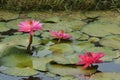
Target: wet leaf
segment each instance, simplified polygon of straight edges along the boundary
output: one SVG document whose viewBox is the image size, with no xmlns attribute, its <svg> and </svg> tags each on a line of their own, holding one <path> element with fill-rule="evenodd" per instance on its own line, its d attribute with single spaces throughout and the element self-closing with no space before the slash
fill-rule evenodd
<svg viewBox="0 0 120 80">
<path fill-rule="evenodd" d="M 70 75 L 74 75 L 83 74 L 87 74 L 85 75 L 91 74 L 96 72 L 96 69 L 94 69 L 98 66 L 93 67 L 95 68 L 92 67 L 87 69 L 83 69 L 83 66 L 67 65 L 63 65 L 55 64 L 48 64 L 47 67 L 49 72 L 63 76 Z"/>
<path fill-rule="evenodd" d="M 118 73 L 98 73 L 94 74 L 93 76 L 91 76 L 90 80 L 119 80 L 120 78 L 120 74 Z"/>
<path fill-rule="evenodd" d="M 100 44 L 104 46 L 113 48 L 114 49 L 120 49 L 120 35 L 109 35 L 111 36 L 107 36 L 103 38 L 100 42 Z"/>
</svg>

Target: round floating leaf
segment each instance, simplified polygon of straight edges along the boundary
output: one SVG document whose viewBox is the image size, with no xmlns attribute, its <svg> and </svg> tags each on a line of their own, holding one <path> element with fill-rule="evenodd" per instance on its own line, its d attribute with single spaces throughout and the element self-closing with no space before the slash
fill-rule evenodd
<svg viewBox="0 0 120 80">
<path fill-rule="evenodd" d="M 104 46 L 113 48 L 114 49 L 120 49 L 120 35 L 109 35 L 111 36 L 104 37 L 100 42 L 100 44 Z"/>
<path fill-rule="evenodd" d="M 48 56 L 52 58 L 54 62 L 61 64 L 75 64 L 79 61 L 78 54 L 73 54 L 67 55 L 59 54 L 56 54 Z"/>
<path fill-rule="evenodd" d="M 5 74 L 16 76 L 31 76 L 39 73 L 39 72 L 28 67 L 24 68 L 12 67 L 7 67 L 1 66 L 0 69 L 1 72 Z"/>
<path fill-rule="evenodd" d="M 4 22 L 0 22 L 0 32 L 6 31 L 10 29 L 11 28 L 6 27 L 6 23 Z"/>
<path fill-rule="evenodd" d="M 1 65 L 9 67 L 18 67 L 22 68 L 27 67 L 32 67 L 32 61 L 30 56 L 28 56 L 25 50 L 14 47 L 9 47 L 11 48 L 7 49 L 8 50 L 3 52 L 7 55 L 5 56 L 4 56 L 0 59 L 1 63 Z"/>
<path fill-rule="evenodd" d="M 18 26 L 19 23 L 25 20 L 23 19 L 18 19 L 16 20 L 15 20 L 7 22 L 7 27 L 14 29 L 17 29 L 17 31 L 19 27 Z"/>
<path fill-rule="evenodd" d="M 47 64 L 47 67 L 49 72 L 63 76 L 69 75 L 73 75 L 84 74 L 88 75 L 96 72 L 96 68 L 97 66 L 86 69 L 83 69 L 83 66 L 67 65 L 63 65 L 55 64 Z"/>
<path fill-rule="evenodd" d="M 94 47 L 94 45 L 88 42 L 84 41 L 82 42 L 81 40 L 81 42 L 73 45 L 73 48 L 75 52 L 80 53 L 81 53 L 82 50 L 87 49 L 91 47 Z"/>
<path fill-rule="evenodd" d="M 43 22 L 48 23 L 56 23 L 61 21 L 60 17 L 55 16 L 57 17 L 52 17 L 44 19 Z"/>
<path fill-rule="evenodd" d="M 45 71 L 47 70 L 46 65 L 48 63 L 54 59 L 43 57 L 45 58 L 36 58 L 34 57 L 32 58 L 33 68 L 38 70 Z"/>
<path fill-rule="evenodd" d="M 53 52 L 51 53 L 59 54 L 57 53 L 63 54 L 67 54 L 65 55 L 69 54 L 73 54 L 74 51 L 73 50 L 72 45 L 65 43 L 61 43 L 59 44 L 55 44 L 51 46 L 50 46 L 49 50 Z"/>
<path fill-rule="evenodd" d="M 18 13 L 14 13 L 7 11 L 2 11 L 1 9 L 0 13 L 0 17 L 4 20 L 8 20 L 15 19 L 17 18 L 19 14 Z"/>
<path fill-rule="evenodd" d="M 76 78 L 73 76 L 65 76 L 60 79 L 61 80 L 81 80 L 77 78 Z"/>
<path fill-rule="evenodd" d="M 118 73 L 96 73 L 95 75 L 91 76 L 90 80 L 119 80 L 120 78 L 120 74 Z"/>
<path fill-rule="evenodd" d="M 82 53 L 89 52 L 93 52 L 97 53 L 98 52 L 102 52 L 102 53 L 106 55 L 102 58 L 101 59 L 105 61 L 112 61 L 112 59 L 117 57 L 117 51 L 112 51 L 112 49 L 111 48 L 101 47 L 92 47 L 87 49 L 86 49 L 82 51 Z"/>
<path fill-rule="evenodd" d="M 120 27 L 118 25 L 114 24 L 101 23 L 95 22 L 97 23 L 92 23 L 87 25 L 83 27 L 82 32 L 83 32 L 89 35 L 99 37 L 103 37 L 107 35 L 114 34 L 120 34 Z M 99 30 L 98 31 L 98 29 L 99 29 Z"/>
<path fill-rule="evenodd" d="M 24 46 L 22 47 L 27 47 L 27 46 L 29 42 L 29 35 L 25 34 L 23 35 L 17 35 L 6 37 L 7 38 L 3 39 L 3 43 L 7 43 L 15 45 L 20 45 L 21 47 Z M 33 37 L 33 41 L 32 45 L 36 45 L 40 43 L 39 40 L 39 38 L 37 37 Z"/>
</svg>

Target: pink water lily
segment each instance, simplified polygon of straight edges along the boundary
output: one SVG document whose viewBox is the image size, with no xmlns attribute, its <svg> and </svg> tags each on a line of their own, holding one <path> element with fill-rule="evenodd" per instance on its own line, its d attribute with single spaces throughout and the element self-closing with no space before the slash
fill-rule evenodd
<svg viewBox="0 0 120 80">
<path fill-rule="evenodd" d="M 19 30 L 17 31 L 24 32 L 29 32 L 32 36 L 33 34 L 33 32 L 37 30 L 42 30 L 42 24 L 37 21 L 33 20 L 26 20 L 18 24 L 19 28 Z"/>
<path fill-rule="evenodd" d="M 58 31 L 50 30 L 50 35 L 54 38 L 60 39 L 59 40 L 58 42 L 60 42 L 61 39 L 70 39 L 72 36 L 70 34 L 66 34 L 63 30 Z"/>
<path fill-rule="evenodd" d="M 104 61 L 102 60 L 98 60 L 104 56 L 106 55 L 101 52 L 96 53 L 92 52 L 87 52 L 87 53 L 79 55 L 80 61 L 76 64 L 79 65 L 84 65 L 83 69 L 84 68 L 85 70 L 88 66 L 93 64 L 94 63 L 102 63 Z"/>
<path fill-rule="evenodd" d="M 42 24 L 37 21 L 33 20 L 26 20 L 22 22 L 21 21 L 18 25 L 19 29 L 18 31 L 23 32 L 29 32 L 30 33 L 29 36 L 29 43 L 27 47 L 27 53 L 32 55 L 31 46 L 33 39 L 32 41 L 33 37 L 32 39 L 34 31 L 41 30 L 42 30 Z"/>
</svg>

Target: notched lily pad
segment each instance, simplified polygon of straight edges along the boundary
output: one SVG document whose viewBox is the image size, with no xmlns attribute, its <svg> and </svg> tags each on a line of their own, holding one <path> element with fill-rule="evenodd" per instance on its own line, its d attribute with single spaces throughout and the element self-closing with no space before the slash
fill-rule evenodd
<svg viewBox="0 0 120 80">
<path fill-rule="evenodd" d="M 118 73 L 97 73 L 93 75 L 92 75 L 90 79 L 91 80 L 119 80 L 120 78 L 120 74 Z"/>
<path fill-rule="evenodd" d="M 84 74 L 88 75 L 96 72 L 96 70 L 98 66 L 92 67 L 87 69 L 83 69 L 83 66 L 67 65 L 63 65 L 55 64 L 47 64 L 47 67 L 49 72 L 63 76 L 72 75 Z"/>
</svg>

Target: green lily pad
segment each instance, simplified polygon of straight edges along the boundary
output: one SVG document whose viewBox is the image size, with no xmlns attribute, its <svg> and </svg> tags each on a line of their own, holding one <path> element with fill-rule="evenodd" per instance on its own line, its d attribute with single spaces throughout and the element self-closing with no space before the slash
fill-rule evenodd
<svg viewBox="0 0 120 80">
<path fill-rule="evenodd" d="M 87 49 L 91 47 L 94 47 L 94 45 L 86 41 L 82 41 L 78 43 L 73 45 L 73 48 L 76 53 L 81 53 L 82 50 Z"/>
<path fill-rule="evenodd" d="M 91 37 L 91 39 L 90 37 L 88 41 L 94 43 L 95 42 L 99 42 L 100 39 L 95 37 Z"/>
<path fill-rule="evenodd" d="M 22 47 L 27 47 L 27 46 L 29 43 L 29 35 L 27 34 L 23 35 L 16 35 L 7 37 L 4 39 L 3 39 L 2 43 L 6 43 L 14 45 L 21 45 L 21 47 L 24 46 Z M 33 41 L 32 45 L 35 45 L 40 44 L 39 39 L 41 39 L 37 37 L 33 37 Z"/>
<path fill-rule="evenodd" d="M 32 61 L 31 56 L 30 57 L 27 53 L 26 55 L 26 51 L 22 49 L 20 49 L 16 47 L 9 47 L 11 48 L 7 49 L 7 51 L 2 52 L 6 54 L 7 55 L 5 55 L 0 58 L 0 63 L 1 61 L 0 65 L 1 67 L 0 68 L 0 72 L 10 75 L 19 76 L 29 76 L 34 75 L 38 73 L 39 73 L 39 72 L 33 69 L 33 65 Z"/>
<path fill-rule="evenodd" d="M 58 54 L 53 54 L 55 55 L 51 55 L 48 57 L 52 58 L 54 62 L 61 64 L 75 64 L 79 61 L 78 54 L 72 54 L 68 55 Z"/>
<path fill-rule="evenodd" d="M 6 23 L 4 22 L 0 22 L 0 32 L 6 31 L 10 29 L 7 27 L 6 28 Z"/>
<path fill-rule="evenodd" d="M 7 27 L 14 29 L 17 29 L 18 31 L 19 27 L 17 25 L 21 22 L 25 20 L 23 19 L 19 19 L 15 20 L 7 22 Z"/>
<path fill-rule="evenodd" d="M 90 80 L 119 80 L 120 78 L 120 74 L 118 73 L 96 73 L 95 75 L 91 76 Z"/>
<path fill-rule="evenodd" d="M 51 46 L 50 46 L 49 50 L 53 52 L 51 53 L 58 54 L 73 54 L 74 51 L 73 50 L 72 45 L 66 43 L 62 43 L 60 44 L 55 44 Z"/>
<path fill-rule="evenodd" d="M 93 69 L 93 67 L 87 69 L 83 69 L 83 66 L 78 66 L 72 65 L 74 66 L 70 65 L 66 65 L 54 64 L 47 64 L 47 67 L 49 72 L 63 76 L 72 75 L 84 74 L 88 75 L 96 72 L 96 65 Z"/>
<path fill-rule="evenodd" d="M 47 70 L 46 65 L 48 63 L 52 61 L 54 59 L 50 58 L 45 58 L 47 57 L 41 58 L 36 58 L 34 57 L 32 58 L 33 68 L 38 70 L 45 71 Z"/>
<path fill-rule="evenodd" d="M 77 78 L 76 78 L 73 76 L 65 76 L 60 79 L 61 80 L 81 80 Z"/>
<path fill-rule="evenodd" d="M 82 34 L 78 40 L 88 40 L 89 38 L 89 36 L 85 34 Z"/>
<path fill-rule="evenodd" d="M 113 48 L 114 49 L 120 49 L 120 35 L 109 35 L 111 36 L 104 37 L 100 42 L 100 44 L 104 46 Z"/>
<path fill-rule="evenodd" d="M 12 48 L 7 49 L 7 51 L 2 52 L 6 54 L 5 56 L 2 56 L 1 60 L 0 58 L 1 64 L 1 65 L 9 67 L 18 67 L 22 68 L 27 67 L 32 67 L 32 61 L 30 57 L 31 56 L 28 56 L 25 50 L 14 47 L 10 47 Z"/>
<path fill-rule="evenodd" d="M 0 14 L 0 18 L 2 18 L 4 20 L 16 19 L 19 15 L 18 13 L 14 13 L 9 11 L 2 11 L 1 9 Z"/>
<path fill-rule="evenodd" d="M 56 23 L 61 21 L 60 17 L 54 16 L 56 17 L 52 17 L 44 19 L 43 22 L 48 23 Z"/>
<path fill-rule="evenodd" d="M 99 37 L 103 37 L 107 35 L 114 34 L 120 34 L 120 27 L 119 26 L 115 24 L 101 23 L 95 22 L 97 23 L 92 23 L 87 25 L 83 27 L 82 32 L 83 32 L 89 35 Z M 98 31 L 98 29 L 99 29 L 99 30 Z"/>
<path fill-rule="evenodd" d="M 101 59 L 101 60 L 108 61 L 113 61 L 111 60 L 115 58 L 119 56 L 117 56 L 117 51 L 112 51 L 112 49 L 111 48 L 103 47 L 90 47 L 92 48 L 85 49 L 81 52 L 83 53 L 88 52 L 93 52 L 98 53 L 96 52 L 101 52 L 106 55 L 102 58 Z"/>
<path fill-rule="evenodd" d="M 38 74 L 39 72 L 28 67 L 24 68 L 12 67 L 6 67 L 2 66 L 1 68 L 0 66 L 0 71 L 5 74 L 16 76 L 30 76 Z"/>
</svg>

